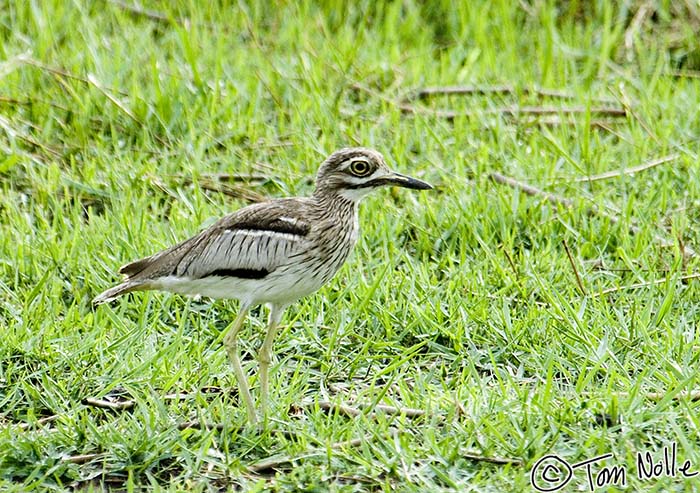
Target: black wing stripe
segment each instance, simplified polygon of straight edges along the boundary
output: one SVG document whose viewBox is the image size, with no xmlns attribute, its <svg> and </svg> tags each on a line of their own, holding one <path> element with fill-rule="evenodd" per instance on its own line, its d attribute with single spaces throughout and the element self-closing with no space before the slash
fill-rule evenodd
<svg viewBox="0 0 700 493">
<path fill-rule="evenodd" d="M 262 222 L 251 220 L 238 222 L 233 226 L 226 229 L 232 231 L 240 230 L 267 231 L 275 233 L 280 233 L 301 236 L 307 236 L 311 228 L 309 224 L 301 221 L 293 222 L 280 219 L 273 219 L 275 220 Z"/>
<path fill-rule="evenodd" d="M 262 279 L 268 275 L 269 271 L 265 269 L 252 269 L 240 268 L 232 269 L 223 268 L 219 269 L 216 269 L 200 277 L 233 277 L 243 279 Z"/>
</svg>

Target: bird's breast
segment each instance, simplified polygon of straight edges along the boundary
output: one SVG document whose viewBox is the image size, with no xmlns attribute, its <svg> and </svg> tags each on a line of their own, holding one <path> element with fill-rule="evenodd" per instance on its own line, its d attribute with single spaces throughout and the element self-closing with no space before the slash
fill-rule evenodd
<svg viewBox="0 0 700 493">
<path fill-rule="evenodd" d="M 294 246 L 293 252 L 265 278 L 265 288 L 260 291 L 260 298 L 288 301 L 300 298 L 311 294 L 330 281 L 348 258 L 358 238 L 358 222 L 353 210 L 348 210 L 346 214 L 338 216 L 331 214 L 316 223 L 305 237 Z"/>
</svg>

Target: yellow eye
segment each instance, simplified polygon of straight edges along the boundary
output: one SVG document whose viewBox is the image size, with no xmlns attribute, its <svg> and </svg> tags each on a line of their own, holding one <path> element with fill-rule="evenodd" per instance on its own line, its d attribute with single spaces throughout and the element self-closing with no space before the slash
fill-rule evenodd
<svg viewBox="0 0 700 493">
<path fill-rule="evenodd" d="M 360 159 L 358 160 L 352 161 L 349 168 L 352 174 L 359 177 L 365 176 L 369 174 L 371 170 L 370 164 L 365 160 Z"/>
</svg>

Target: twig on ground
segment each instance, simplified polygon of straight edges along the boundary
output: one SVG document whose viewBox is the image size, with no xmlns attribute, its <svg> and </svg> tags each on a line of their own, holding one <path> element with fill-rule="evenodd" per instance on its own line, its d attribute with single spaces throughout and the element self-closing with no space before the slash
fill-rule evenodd
<svg viewBox="0 0 700 493">
<path fill-rule="evenodd" d="M 317 403 L 320 409 L 326 411 L 333 412 L 350 417 L 355 417 L 361 415 L 362 411 L 356 408 L 341 404 L 337 404 L 327 401 L 322 401 Z M 310 404 L 313 405 L 313 403 Z"/>
<path fill-rule="evenodd" d="M 83 400 L 83 404 L 94 407 L 119 411 L 132 409 L 136 405 L 136 401 L 131 399 L 117 400 L 112 400 L 101 398 L 88 397 Z M 181 400 L 193 397 L 189 394 L 185 393 L 173 393 L 171 394 L 166 394 L 162 399 L 166 401 Z"/>
<path fill-rule="evenodd" d="M 600 296 L 617 292 L 625 290 L 630 290 L 650 287 L 655 285 L 662 284 L 668 282 L 669 278 L 663 278 L 651 281 L 638 283 L 630 285 L 624 286 L 618 286 L 610 288 L 605 289 L 601 291 L 591 293 L 592 296 Z M 678 278 L 679 280 L 684 281 L 700 278 L 700 273 L 694 273 L 696 274 L 685 275 Z"/>
<path fill-rule="evenodd" d="M 34 139 L 34 138 L 27 135 L 23 132 L 14 128 L 9 120 L 0 115 L 0 128 L 4 129 L 7 134 L 17 138 L 36 148 L 40 149 L 45 152 L 45 156 L 50 155 L 57 158 L 61 158 L 62 154 L 55 149 Z"/>
<path fill-rule="evenodd" d="M 700 390 L 695 390 L 691 391 L 686 391 L 680 392 L 673 396 L 672 400 L 678 400 L 687 399 L 694 402 L 700 401 Z M 669 394 L 666 392 L 651 392 L 644 395 L 647 399 L 654 401 L 658 401 L 663 399 Z"/>
<path fill-rule="evenodd" d="M 63 463 L 79 464 L 84 464 L 92 461 L 96 459 L 102 458 L 106 455 L 103 453 L 92 453 L 90 454 L 83 454 L 71 456 L 66 456 L 61 459 Z"/>
<path fill-rule="evenodd" d="M 427 87 L 416 90 L 403 99 L 407 101 L 418 99 L 426 99 L 434 96 L 451 95 L 475 95 L 498 94 L 531 94 L 541 96 L 568 99 L 575 99 L 574 95 L 568 94 L 561 91 L 524 87 L 517 89 L 513 86 L 507 85 L 496 85 L 492 86 L 445 86 Z"/>
<path fill-rule="evenodd" d="M 22 100 L 10 97 L 4 96 L 0 96 L 0 103 L 5 103 L 5 104 L 21 106 L 42 105 L 46 105 L 64 111 L 70 111 L 68 107 L 54 102 L 36 98 L 24 99 Z"/>
<path fill-rule="evenodd" d="M 114 94 L 118 94 L 121 96 L 129 97 L 128 93 L 104 86 L 91 74 L 86 78 L 72 74 L 62 69 L 48 66 L 28 56 L 22 56 L 19 60 L 23 63 L 33 66 L 50 73 L 54 75 L 79 81 L 85 84 L 96 88 L 119 109 L 123 112 L 138 125 L 142 127 L 145 126 L 124 103 L 119 100 Z M 168 144 L 166 140 L 153 132 L 153 137 L 161 144 L 165 146 Z M 57 79 L 63 83 L 62 79 Z"/>
<path fill-rule="evenodd" d="M 118 411 L 128 410 L 133 408 L 136 403 L 134 400 L 112 401 L 110 400 L 90 397 L 83 399 L 83 404 L 94 407 Z"/>
<path fill-rule="evenodd" d="M 279 469 L 283 466 L 290 466 L 294 463 L 304 459 L 327 453 L 325 448 L 295 457 L 281 456 L 271 457 L 248 466 L 247 468 L 250 472 L 258 474 L 265 471 Z M 522 465 L 522 461 L 515 459 L 485 456 L 476 452 L 467 451 L 460 452 L 460 456 L 466 459 L 500 465 Z M 336 450 L 346 448 L 354 448 L 359 446 L 368 441 L 372 440 L 372 436 L 367 436 L 363 438 L 358 438 L 346 441 L 338 442 L 330 445 L 331 449 Z"/>
<path fill-rule="evenodd" d="M 477 110 L 456 111 L 452 110 L 438 110 L 427 108 L 418 108 L 409 104 L 401 103 L 398 107 L 402 112 L 412 114 L 423 114 L 451 120 L 461 116 L 477 116 L 493 114 L 508 116 L 531 115 L 581 114 L 589 112 L 591 114 L 621 117 L 627 116 L 627 110 L 623 108 L 594 107 L 589 109 L 581 106 L 569 107 L 515 106 L 489 109 Z"/>
<path fill-rule="evenodd" d="M 417 99 L 424 99 L 438 95 L 500 94 L 518 93 L 512 86 L 494 86 L 490 87 L 462 86 L 430 87 L 417 90 L 397 101 L 362 84 L 356 82 L 351 85 L 353 89 L 363 91 L 376 98 L 389 103 L 399 108 L 405 114 L 424 114 L 446 119 L 452 120 L 460 116 L 477 116 L 491 114 L 498 114 L 513 117 L 523 115 L 530 115 L 536 117 L 531 123 L 541 125 L 570 125 L 576 122 L 559 118 L 559 114 L 579 114 L 587 112 L 589 108 L 581 107 L 567 107 L 513 106 L 501 108 L 468 111 L 441 110 L 414 106 L 411 102 Z M 523 88 L 520 92 L 535 94 L 539 96 L 570 99 L 574 97 L 562 92 L 552 90 Z M 604 107 L 595 107 L 590 109 L 590 114 L 605 115 L 615 117 L 627 116 L 624 108 Z M 616 122 L 593 119 L 590 125 L 605 129 Z M 611 99 L 599 98 L 595 100 L 600 103 L 616 103 Z"/>
<path fill-rule="evenodd" d="M 518 270 L 510 254 L 505 247 L 500 248 L 503 252 L 516 278 L 516 281 L 519 277 L 519 275 Z"/>
<path fill-rule="evenodd" d="M 458 417 L 466 416 L 470 416 L 469 415 L 466 409 L 462 403 L 458 398 L 456 394 L 455 394 L 454 398 L 454 402 L 456 410 L 456 413 Z"/>
<path fill-rule="evenodd" d="M 687 399 L 694 402 L 700 401 L 700 390 L 693 390 L 689 391 L 681 391 L 672 396 L 671 400 L 677 401 L 678 400 Z M 652 401 L 658 401 L 668 397 L 668 392 L 641 392 L 637 395 Z M 629 392 L 614 392 L 612 395 L 617 398 L 627 398 L 638 394 L 633 394 Z M 585 392 L 584 395 L 589 396 L 597 396 L 598 394 L 591 392 Z"/>
<path fill-rule="evenodd" d="M 123 112 L 136 123 L 141 126 L 143 126 L 143 122 L 140 121 L 131 111 L 127 106 L 113 95 L 105 88 L 100 83 L 92 74 L 88 74 L 87 79 L 89 84 L 97 89 L 111 102 L 119 109 Z"/>
<path fill-rule="evenodd" d="M 5 103 L 7 104 L 21 106 L 34 104 L 29 100 L 20 100 L 13 98 L 5 96 L 0 96 L 0 103 Z"/>
<path fill-rule="evenodd" d="M 673 70 L 669 72 L 662 75 L 679 78 L 695 78 L 700 79 L 700 71 L 694 70 Z"/>
<path fill-rule="evenodd" d="M 178 200 L 181 198 L 172 190 L 170 188 L 159 176 L 155 175 L 148 175 L 146 177 L 151 185 L 155 188 L 159 190 L 173 199 Z"/>
<path fill-rule="evenodd" d="M 278 469 L 282 467 L 304 459 L 324 454 L 326 453 L 326 449 L 319 449 L 309 453 L 294 457 L 288 456 L 281 456 L 271 457 L 247 466 L 248 471 L 255 473 L 260 473 L 267 470 Z M 372 437 L 368 436 L 363 438 L 358 438 L 334 443 L 330 445 L 331 449 L 335 450 L 358 447 L 363 443 L 372 439 Z"/>
<path fill-rule="evenodd" d="M 221 193 L 236 198 L 240 198 L 252 203 L 265 202 L 268 198 L 242 185 L 225 183 L 228 181 L 261 181 L 268 180 L 269 176 L 260 174 L 250 175 L 235 175 L 222 173 L 222 174 L 201 175 L 198 184 L 201 189 Z M 193 177 L 177 174 L 170 177 L 177 180 L 185 184 L 193 184 Z M 151 177 L 159 188 L 164 189 L 165 184 L 161 181 L 160 177 Z"/>
<path fill-rule="evenodd" d="M 317 454 L 304 455 L 295 457 L 287 456 L 277 456 L 268 458 L 247 466 L 248 471 L 255 474 L 259 474 L 269 470 L 276 470 L 286 465 L 290 465 L 294 462 L 302 459 L 315 456 Z"/>
<path fill-rule="evenodd" d="M 576 265 L 569 248 L 566 239 L 563 239 L 562 242 L 568 258 L 576 279 L 578 287 L 582 295 L 584 296 L 588 295 L 584 287 Z"/>
<path fill-rule="evenodd" d="M 174 21 L 166 15 L 155 10 L 143 8 L 142 6 L 135 2 L 131 4 L 120 0 L 109 0 L 112 4 L 133 15 L 138 16 L 142 16 L 152 20 L 169 24 Z"/>
<path fill-rule="evenodd" d="M 497 172 L 491 172 L 488 177 L 496 183 L 505 185 L 523 192 L 527 195 L 541 197 L 547 201 L 556 205 L 562 205 L 568 208 L 573 206 L 574 202 L 570 199 L 546 192 L 526 183 L 517 180 Z"/>
<path fill-rule="evenodd" d="M 573 182 L 590 182 L 631 175 L 640 172 L 645 171 L 663 164 L 676 160 L 680 158 L 680 154 L 672 154 L 667 156 L 666 156 L 649 161 L 640 165 L 620 170 L 606 172 L 596 175 L 585 177 L 580 177 L 573 180 Z"/>
<path fill-rule="evenodd" d="M 386 405 L 379 404 L 370 409 L 370 414 L 373 414 L 378 411 L 390 415 L 405 415 L 406 417 L 413 418 L 425 415 L 425 411 L 419 409 L 407 408 L 402 408 Z M 349 417 L 356 417 L 365 412 L 363 410 L 343 404 L 338 404 L 327 401 L 322 401 L 317 403 L 320 409 L 327 411 L 337 412 Z M 364 410 L 368 410 L 368 406 L 362 406 Z M 310 403 L 309 405 L 314 405 L 314 403 Z"/>
<path fill-rule="evenodd" d="M 121 0 L 109 0 L 112 4 L 134 16 L 146 18 L 164 24 L 176 24 L 189 28 L 192 22 L 190 18 L 184 17 L 171 17 L 159 11 L 151 9 L 145 8 L 137 1 L 135 0 L 131 3 Z M 209 29 L 215 29 L 220 28 L 220 24 L 206 23 L 199 24 L 206 27 Z M 222 29 L 227 32 L 229 31 L 228 27 L 224 25 Z"/>
<path fill-rule="evenodd" d="M 552 204 L 559 205 L 569 208 L 573 207 L 573 200 L 544 191 L 533 186 L 496 172 L 489 173 L 489 178 L 496 183 L 506 185 L 510 187 L 521 191 L 527 195 L 541 197 Z M 591 206 L 586 209 L 586 214 L 591 217 L 595 216 L 604 217 L 614 224 L 619 224 L 620 220 L 618 217 L 608 213 L 595 206 Z M 666 248 L 675 246 L 674 243 L 654 233 L 654 238 L 661 246 Z M 686 245 L 681 253 L 686 257 L 694 257 L 698 254 Z M 631 234 L 638 234 L 642 231 L 637 225 L 631 225 L 627 228 Z"/>
<path fill-rule="evenodd" d="M 501 94 L 516 95 L 521 94 L 564 99 L 576 99 L 575 95 L 556 90 L 533 87 L 526 87 L 518 88 L 508 85 L 495 85 L 493 86 L 447 86 L 429 87 L 421 88 L 412 92 L 407 96 L 403 98 L 404 103 L 410 101 L 417 99 L 426 99 L 434 96 L 451 95 L 472 95 Z M 611 99 L 601 98 L 594 98 L 593 101 L 604 103 L 612 103 L 616 101 Z"/>
<path fill-rule="evenodd" d="M 46 65 L 28 56 L 22 56 L 19 60 L 25 64 L 33 66 L 52 74 L 82 82 L 86 85 L 91 85 L 90 81 L 87 79 L 68 72 L 62 69 Z M 128 93 L 112 88 L 105 88 L 112 93 L 116 93 L 122 96 L 128 96 Z"/>
<path fill-rule="evenodd" d="M 653 14 L 655 9 L 653 1 L 647 0 L 638 9 L 624 35 L 624 45 L 629 54 L 633 48 L 635 37 L 649 14 Z"/>
<path fill-rule="evenodd" d="M 287 140 L 288 141 L 281 141 L 268 143 L 260 142 L 253 143 L 243 146 L 251 149 L 270 149 L 279 148 L 294 147 L 295 143 L 291 141 Z"/>
<path fill-rule="evenodd" d="M 572 118 L 562 118 L 557 115 L 550 115 L 552 116 L 534 117 L 528 120 L 523 120 L 523 124 L 537 125 L 546 127 L 567 126 L 574 126 L 580 123 Z M 605 130 L 611 133 L 615 133 L 610 126 L 615 125 L 620 122 L 612 119 L 591 119 L 589 122 L 590 127 Z"/>
<path fill-rule="evenodd" d="M 511 297 L 495 295 L 491 293 L 482 293 L 471 290 L 462 291 L 476 297 L 481 297 L 501 302 L 505 301 L 522 304 L 533 303 L 537 306 L 542 307 L 547 307 L 551 306 L 548 303 L 540 301 L 523 299 L 511 296 Z"/>
<path fill-rule="evenodd" d="M 219 193 L 235 198 L 239 198 L 252 203 L 257 203 L 269 200 L 265 196 L 247 188 L 242 186 L 211 182 L 204 180 L 198 181 L 198 186 L 203 190 Z M 159 176 L 152 175 L 148 177 L 151 184 L 174 199 L 180 200 L 178 196 Z M 182 184 L 192 183 L 192 179 L 186 178 L 182 180 Z"/>
<path fill-rule="evenodd" d="M 613 124 L 618 123 L 614 121 L 591 120 L 591 126 L 594 127 L 599 128 L 608 132 L 614 135 L 622 141 L 631 142 L 628 136 L 624 135 L 612 127 Z"/>
<path fill-rule="evenodd" d="M 460 452 L 461 457 L 475 461 L 481 462 L 485 462 L 500 465 L 515 465 L 517 466 L 522 465 L 522 461 L 518 459 L 505 458 L 501 457 L 497 457 L 485 456 L 476 452 Z"/>
<path fill-rule="evenodd" d="M 220 173 L 213 174 L 201 174 L 199 178 L 221 182 L 239 182 L 262 181 L 266 181 L 270 179 L 269 176 L 262 174 L 242 174 Z M 183 175 L 175 175 L 175 177 L 185 180 L 190 179 Z"/>
<path fill-rule="evenodd" d="M 384 101 L 393 105 L 395 105 L 396 101 L 389 97 L 383 94 L 360 83 L 355 82 L 350 85 L 352 89 L 360 91 L 365 92 L 371 96 Z"/>
<path fill-rule="evenodd" d="M 349 440 L 334 443 L 330 445 L 330 449 L 335 449 L 352 448 L 360 446 L 364 442 L 372 440 L 370 436 L 367 436 L 363 438 L 357 438 Z"/>
<path fill-rule="evenodd" d="M 380 411 L 383 413 L 391 415 L 405 415 L 406 417 L 413 418 L 424 416 L 426 414 L 424 410 L 419 409 L 389 406 L 389 405 L 378 404 L 372 408 L 372 412 L 376 411 Z M 362 405 L 361 408 L 366 408 L 369 406 Z"/>
<path fill-rule="evenodd" d="M 240 198 L 252 203 L 257 203 L 269 200 L 263 195 L 241 186 L 234 185 L 216 184 L 204 181 L 200 181 L 198 184 L 202 189 L 215 192 L 222 193 L 225 195 L 236 198 Z"/>
<path fill-rule="evenodd" d="M 19 428 L 23 430 L 28 429 L 35 426 L 42 426 L 45 424 L 58 420 L 61 416 L 60 414 L 56 414 L 42 418 L 41 418 L 32 423 L 28 422 L 24 422 L 19 424 Z"/>
<path fill-rule="evenodd" d="M 177 428 L 181 431 L 188 429 L 195 429 L 202 430 L 200 429 L 222 431 L 226 429 L 224 425 L 220 423 L 213 424 L 194 420 L 195 421 L 190 421 L 178 423 Z"/>
<path fill-rule="evenodd" d="M 621 97 L 621 102 L 626 112 L 628 112 L 634 119 L 638 121 L 640 125 L 649 136 L 653 139 L 655 143 L 660 144 L 658 137 L 654 133 L 649 126 L 642 117 L 638 114 L 634 108 L 628 95 L 623 86 L 620 86 L 619 89 Z"/>
</svg>

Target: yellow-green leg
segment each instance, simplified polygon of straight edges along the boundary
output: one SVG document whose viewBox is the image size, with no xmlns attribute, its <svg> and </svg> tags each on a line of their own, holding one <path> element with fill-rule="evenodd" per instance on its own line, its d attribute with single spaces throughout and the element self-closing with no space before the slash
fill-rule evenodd
<svg viewBox="0 0 700 493">
<path fill-rule="evenodd" d="M 258 358 L 260 367 L 260 404 L 265 422 L 267 420 L 268 412 L 269 376 L 269 368 L 272 358 L 272 347 L 279 327 L 279 323 L 286 307 L 286 305 L 271 304 L 268 323 L 265 338 L 258 354 Z"/>
<path fill-rule="evenodd" d="M 255 406 L 250 391 L 246 375 L 242 367 L 238 353 L 238 345 L 237 340 L 238 334 L 244 323 L 249 311 L 250 306 L 242 305 L 239 313 L 235 320 L 231 325 L 224 338 L 223 343 L 225 347 L 230 361 L 233 366 L 239 389 L 239 394 L 245 405 L 249 421 L 254 425 L 257 421 Z"/>
</svg>

